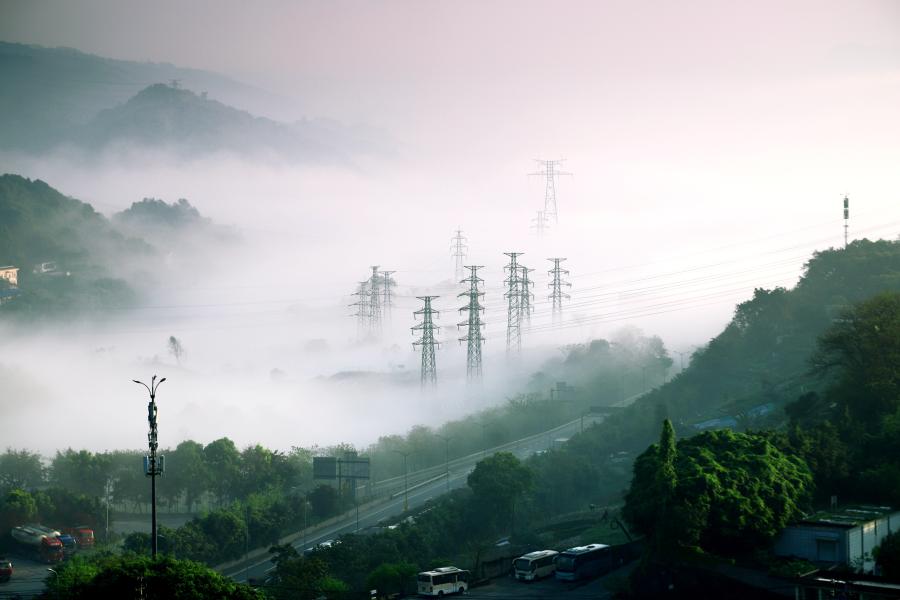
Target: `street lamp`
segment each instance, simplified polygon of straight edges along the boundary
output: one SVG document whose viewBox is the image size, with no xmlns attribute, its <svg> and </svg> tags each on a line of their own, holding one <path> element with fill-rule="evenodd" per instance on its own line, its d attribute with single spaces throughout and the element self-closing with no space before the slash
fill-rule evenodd
<svg viewBox="0 0 900 600">
<path fill-rule="evenodd" d="M 408 479 L 407 462 L 407 458 L 410 453 L 397 450 L 392 451 L 403 456 L 404 462 L 404 512 L 408 511 Z"/>
<path fill-rule="evenodd" d="M 453 438 L 437 434 L 435 436 L 441 439 L 445 442 L 445 462 L 446 480 L 447 492 L 449 493 L 450 489 L 449 470 L 449 441 Z"/>
<path fill-rule="evenodd" d="M 156 559 L 158 550 L 157 529 L 156 496 L 156 476 L 162 474 L 164 469 L 164 457 L 157 458 L 157 450 L 158 446 L 157 437 L 158 433 L 157 426 L 157 407 L 155 402 L 156 392 L 159 386 L 166 381 L 165 377 L 156 382 L 157 375 L 153 375 L 150 387 L 138 380 L 132 380 L 147 389 L 151 399 L 148 405 L 148 421 L 149 425 L 148 442 L 150 454 L 145 459 L 145 475 L 151 478 L 151 545 L 152 557 Z"/>
</svg>

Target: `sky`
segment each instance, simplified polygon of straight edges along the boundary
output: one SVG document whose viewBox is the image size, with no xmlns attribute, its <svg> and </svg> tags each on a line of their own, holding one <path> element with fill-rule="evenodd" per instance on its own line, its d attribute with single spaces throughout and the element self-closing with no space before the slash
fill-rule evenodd
<svg viewBox="0 0 900 600">
<path fill-rule="evenodd" d="M 9 160 L 3 169 L 38 177 L 110 214 L 143 197 L 186 198 L 218 222 L 238 226 L 256 244 L 255 251 L 228 257 L 256 278 L 257 288 L 228 290 L 229 299 L 283 307 L 287 298 L 317 310 L 341 311 L 371 263 L 398 270 L 407 313 L 417 308 L 415 297 L 453 275 L 448 242 L 457 225 L 468 235 L 470 261 L 486 265 L 491 349 L 503 348 L 502 251 L 523 250 L 545 286 L 548 256 L 568 256 L 575 320 L 563 333 L 537 330 L 532 343 L 544 348 L 610 334 L 628 324 L 662 336 L 671 349 L 684 350 L 703 345 L 727 323 L 737 302 L 749 298 L 755 286 L 793 285 L 812 251 L 842 244 L 841 198 L 851 196 L 851 237 L 897 237 L 900 227 L 900 3 L 889 1 L 477 2 L 211 1 L 177 2 L 0 0 L 0 40 L 72 48 L 113 58 L 167 63 L 218 72 L 276 94 L 293 117 L 324 117 L 377 127 L 398 142 L 398 155 L 365 162 L 356 170 L 247 164 L 215 158 L 184 166 L 149 162 L 140 169 L 115 165 L 93 172 L 54 157 Z M 564 158 L 569 175 L 559 180 L 559 224 L 541 241 L 530 233 L 529 224 L 544 201 L 535 158 Z M 220 281 L 172 300 L 186 304 L 222 303 Z M 391 368 L 355 353 L 346 363 L 328 368 Z M 440 299 L 448 330 L 455 330 L 456 297 Z M 222 308 L 229 318 L 264 324 L 266 316 Z M 221 347 L 221 339 L 188 339 L 195 349 Z M 286 264 L 298 272 L 290 284 L 275 288 Z M 220 369 L 249 357 L 207 361 L 206 370 Z M 344 340 L 353 335 L 354 322 L 347 318 L 336 337 Z M 269 374 L 271 352 L 257 374 Z M 411 413 L 403 428 L 424 414 Z M 371 440 L 361 430 L 353 440 Z"/>
</svg>

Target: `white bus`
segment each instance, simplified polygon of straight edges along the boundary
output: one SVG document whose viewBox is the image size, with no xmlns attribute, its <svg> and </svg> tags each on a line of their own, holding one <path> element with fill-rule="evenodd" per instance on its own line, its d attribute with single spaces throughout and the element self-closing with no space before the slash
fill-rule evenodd
<svg viewBox="0 0 900 600">
<path fill-rule="evenodd" d="M 464 594 L 468 589 L 470 572 L 466 570 L 462 570 L 456 567 L 451 566 L 449 567 L 443 567 L 430 571 L 420 572 L 417 577 L 418 585 L 418 594 L 424 596 L 436 596 L 443 597 L 445 594 L 456 593 Z"/>
<path fill-rule="evenodd" d="M 533 581 L 553 574 L 556 569 L 555 560 L 559 552 L 552 550 L 541 550 L 528 553 L 518 558 L 513 561 L 514 575 L 517 580 Z"/>
<path fill-rule="evenodd" d="M 557 579 L 566 580 L 575 580 L 597 576 L 612 569 L 612 551 L 609 546 L 601 544 L 589 544 L 589 545 L 571 548 L 557 555 L 555 575 Z"/>
</svg>

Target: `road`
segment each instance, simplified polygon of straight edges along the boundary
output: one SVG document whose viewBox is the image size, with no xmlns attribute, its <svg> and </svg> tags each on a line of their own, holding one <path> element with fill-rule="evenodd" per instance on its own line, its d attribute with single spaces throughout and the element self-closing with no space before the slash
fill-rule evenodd
<svg viewBox="0 0 900 600">
<path fill-rule="evenodd" d="M 427 469 L 410 475 L 408 498 L 409 509 L 413 510 L 422 506 L 429 500 L 453 489 L 465 486 L 468 475 L 482 457 L 501 451 L 508 451 L 521 458 L 526 458 L 536 452 L 549 449 L 555 439 L 572 436 L 581 430 L 582 422 L 581 418 L 547 431 L 458 459 L 450 462 L 449 482 L 443 467 Z M 355 514 L 349 514 L 339 522 L 310 534 L 305 541 L 299 540 L 292 545 L 301 552 L 327 540 L 336 539 L 341 535 L 374 526 L 384 519 L 402 514 L 404 510 L 404 496 L 401 477 L 401 488 L 382 504 L 360 509 L 358 523 Z M 266 556 L 221 570 L 222 572 L 240 582 L 245 582 L 250 579 L 263 579 L 274 567 L 266 554 Z M 604 415 L 588 415 L 584 417 L 583 427 L 603 420 Z"/>
<path fill-rule="evenodd" d="M 24 599 L 35 597 L 44 590 L 44 582 L 48 576 L 53 576 L 46 570 L 54 566 L 11 555 L 6 555 L 13 563 L 14 571 L 11 581 L 4 583 L 0 583 L 0 598 L 4 599 L 20 597 Z"/>
</svg>

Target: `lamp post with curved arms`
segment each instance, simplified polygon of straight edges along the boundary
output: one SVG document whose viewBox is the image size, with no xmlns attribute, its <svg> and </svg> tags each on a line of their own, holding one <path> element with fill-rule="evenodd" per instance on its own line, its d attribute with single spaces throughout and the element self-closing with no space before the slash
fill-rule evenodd
<svg viewBox="0 0 900 600">
<path fill-rule="evenodd" d="M 145 475 L 151 478 L 151 545 L 152 557 L 156 559 L 158 549 L 156 500 L 156 476 L 162 474 L 163 468 L 162 461 L 158 460 L 157 455 L 158 442 L 157 437 L 158 433 L 157 426 L 157 408 L 155 400 L 157 388 L 166 381 L 165 377 L 156 382 L 157 375 L 153 375 L 150 386 L 138 380 L 132 380 L 147 389 L 151 399 L 148 405 L 148 415 L 149 431 L 148 435 L 149 455 L 145 460 Z"/>
<path fill-rule="evenodd" d="M 440 434 L 436 434 L 436 436 L 445 442 L 445 464 L 446 480 L 447 494 L 450 490 L 450 483 L 449 476 L 450 478 L 449 467 L 449 443 L 453 437 L 445 436 Z"/>
<path fill-rule="evenodd" d="M 410 453 L 397 450 L 392 451 L 403 456 L 404 462 L 404 512 L 407 512 L 409 508 L 408 503 L 408 480 L 407 459 Z"/>
</svg>

